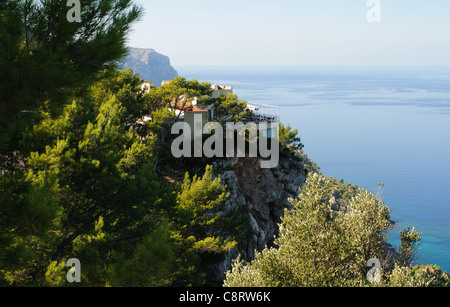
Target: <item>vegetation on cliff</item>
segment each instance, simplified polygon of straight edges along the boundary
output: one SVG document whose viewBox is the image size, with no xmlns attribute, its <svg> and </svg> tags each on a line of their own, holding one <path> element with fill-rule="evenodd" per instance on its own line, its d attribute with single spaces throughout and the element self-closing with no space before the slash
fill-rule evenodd
<svg viewBox="0 0 450 307">
<path fill-rule="evenodd" d="M 266 249 L 256 255 L 255 260 L 245 263 L 238 258 L 233 264 L 233 268 L 227 275 L 224 286 L 231 287 L 299 287 L 398 286 L 448 286 L 449 276 L 437 267 L 423 266 L 411 267 L 411 251 L 420 239 L 420 234 L 413 229 L 402 231 L 402 247 L 399 256 L 386 247 L 386 234 L 390 226 L 390 211 L 383 201 L 374 195 L 360 188 L 350 187 L 350 195 L 337 199 L 333 196 L 341 190 L 348 190 L 348 186 L 344 187 L 331 178 L 326 178 L 316 173 L 311 173 L 302 189 L 299 198 L 291 201 L 293 208 L 286 211 L 280 226 L 280 233 L 275 242 L 276 247 Z M 375 263 L 380 265 L 372 272 L 380 276 L 372 276 L 369 269 Z"/>
<path fill-rule="evenodd" d="M 158 135 L 162 124 L 173 115 L 167 111 L 167 103 L 181 92 L 190 91 L 194 95 L 211 86 L 179 78 L 169 87 L 145 93 L 141 88 L 142 80 L 130 70 L 118 71 L 110 64 L 122 58 L 126 51 L 125 39 L 129 25 L 140 17 L 142 11 L 129 1 L 98 0 L 83 8 L 83 23 L 71 25 L 63 17 L 53 23 L 41 22 L 46 18 L 65 16 L 65 7 L 58 1 L 47 1 L 45 6 L 37 1 L 2 1 L 0 12 L 1 34 L 0 63 L 2 70 L 1 83 L 0 208 L 0 286 L 56 286 L 69 285 L 65 277 L 67 259 L 78 258 L 82 263 L 82 286 L 130 286 L 205 285 L 207 264 L 236 244 L 221 216 L 210 216 L 211 212 L 218 211 L 226 199 L 226 191 L 218 179 L 212 179 L 209 168 L 202 177 L 186 177 L 182 185 L 170 184 L 160 178 L 156 170 L 156 160 L 161 155 Z M 145 114 L 153 119 L 146 123 L 138 123 Z"/>
<path fill-rule="evenodd" d="M 222 210 L 229 198 L 226 185 L 209 164 L 215 161 L 208 159 L 174 159 L 168 152 L 169 145 L 162 141 L 164 124 L 176 116 L 167 107 L 182 94 L 207 102 L 210 84 L 178 77 L 170 85 L 147 92 L 141 89 L 142 79 L 130 70 L 119 71 L 112 65 L 126 54 L 125 39 L 131 24 L 142 15 L 141 9 L 128 0 L 100 0 L 83 2 L 83 23 L 68 23 L 64 17 L 66 12 L 60 1 L 5 0 L 0 3 L 0 233 L 0 286 L 196 286 L 215 285 L 208 271 L 236 247 L 249 226 L 239 210 Z M 439 285 L 447 283 L 448 277 L 436 267 L 409 267 L 419 235 L 412 229 L 402 232 L 403 244 L 399 258 L 392 262 L 386 257 L 384 235 L 389 225 L 389 211 L 377 197 L 356 187 L 316 174 L 317 169 L 312 163 L 308 165 L 310 177 L 298 200 L 292 200 L 293 211 L 286 211 L 275 247 L 262 251 L 249 265 L 236 261 L 224 285 L 308 285 L 365 285 L 364 276 L 368 256 L 384 260 L 388 274 L 382 281 L 387 285 Z M 282 125 L 280 139 L 284 158 L 295 164 L 303 161 L 302 145 L 297 131 Z M 238 119 L 246 105 L 233 95 L 213 101 L 224 115 Z M 68 284 L 66 262 L 76 257 L 82 262 L 81 283 Z M 146 122 L 140 121 L 144 116 L 151 118 Z"/>
</svg>

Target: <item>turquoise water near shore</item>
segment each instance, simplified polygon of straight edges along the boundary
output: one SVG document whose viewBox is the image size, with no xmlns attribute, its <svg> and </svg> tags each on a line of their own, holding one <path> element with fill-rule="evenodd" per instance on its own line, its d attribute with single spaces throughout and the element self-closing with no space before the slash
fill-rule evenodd
<svg viewBox="0 0 450 307">
<path fill-rule="evenodd" d="M 311 159 L 318 164 L 324 174 L 353 183 L 375 193 L 378 191 L 378 183 L 384 183 L 382 198 L 392 211 L 392 218 L 396 223 L 396 227 L 389 235 L 389 241 L 395 248 L 399 243 L 398 232 L 410 225 L 423 233 L 422 240 L 418 253 L 417 264 L 436 264 L 450 273 L 450 67 L 283 67 L 261 66 L 236 67 L 203 66 L 176 66 L 180 76 L 221 85 L 232 85 L 237 96 L 251 103 L 268 104 L 280 107 L 281 121 L 299 130 L 306 152 Z"/>
</svg>

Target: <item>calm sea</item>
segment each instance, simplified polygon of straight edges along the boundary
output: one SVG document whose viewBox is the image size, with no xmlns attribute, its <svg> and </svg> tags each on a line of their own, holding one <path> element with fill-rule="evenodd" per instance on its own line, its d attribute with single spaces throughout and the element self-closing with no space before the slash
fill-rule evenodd
<svg viewBox="0 0 450 307">
<path fill-rule="evenodd" d="M 436 264 L 450 273 L 450 67 L 269 67 L 210 67 L 177 66 L 180 76 L 221 85 L 231 85 L 240 98 L 249 102 L 279 106 L 282 122 L 298 129 L 308 156 L 319 165 L 324 174 L 358 185 L 374 193 L 378 191 L 378 183 L 384 183 L 383 199 L 392 211 L 392 218 L 398 225 L 389 235 L 389 242 L 396 248 L 399 244 L 399 231 L 411 225 L 423 233 L 416 264 Z"/>
</svg>

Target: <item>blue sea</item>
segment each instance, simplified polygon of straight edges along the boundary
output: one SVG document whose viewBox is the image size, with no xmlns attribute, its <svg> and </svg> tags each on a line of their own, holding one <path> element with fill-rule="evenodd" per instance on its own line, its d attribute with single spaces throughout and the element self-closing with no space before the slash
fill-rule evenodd
<svg viewBox="0 0 450 307">
<path fill-rule="evenodd" d="M 251 103 L 280 106 L 281 121 L 298 130 L 305 147 L 304 151 L 320 167 L 323 174 L 355 184 L 374 193 L 378 192 L 378 183 L 383 183 L 382 198 L 392 211 L 392 218 L 397 225 L 389 234 L 389 241 L 396 249 L 399 244 L 399 232 L 411 225 L 423 234 L 415 264 L 435 264 L 450 273 L 450 67 L 316 67 L 228 66 L 224 67 L 206 66 L 201 67 L 181 66 L 176 68 L 180 76 L 221 85 L 232 85 L 238 97 Z"/>
</svg>

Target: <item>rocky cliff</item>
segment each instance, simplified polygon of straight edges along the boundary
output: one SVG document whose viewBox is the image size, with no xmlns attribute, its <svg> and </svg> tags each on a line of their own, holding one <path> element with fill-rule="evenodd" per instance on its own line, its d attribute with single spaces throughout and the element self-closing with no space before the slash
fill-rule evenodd
<svg viewBox="0 0 450 307">
<path fill-rule="evenodd" d="M 272 246 L 274 237 L 278 231 L 278 226 L 286 209 L 290 208 L 289 199 L 298 197 L 300 189 L 306 181 L 308 171 L 316 166 L 306 157 L 302 157 L 282 159 L 278 167 L 271 169 L 260 169 L 260 160 L 253 158 L 235 158 L 222 160 L 214 164 L 215 168 L 228 170 L 220 174 L 223 183 L 227 186 L 230 197 L 226 210 L 234 210 L 239 209 L 242 215 L 248 217 L 247 233 L 243 234 L 243 238 L 235 249 L 226 255 L 222 262 L 210 268 L 211 278 L 218 280 L 224 277 L 224 273 L 231 269 L 231 262 L 240 254 L 242 259 L 253 260 L 256 251 L 261 251 L 267 246 Z"/>
<path fill-rule="evenodd" d="M 129 54 L 123 61 L 123 67 L 130 68 L 143 79 L 150 82 L 158 87 L 160 86 L 163 80 L 172 80 L 179 75 L 176 70 L 171 66 L 169 57 L 168 57 L 157 52 L 153 49 L 129 48 Z"/>
</svg>

